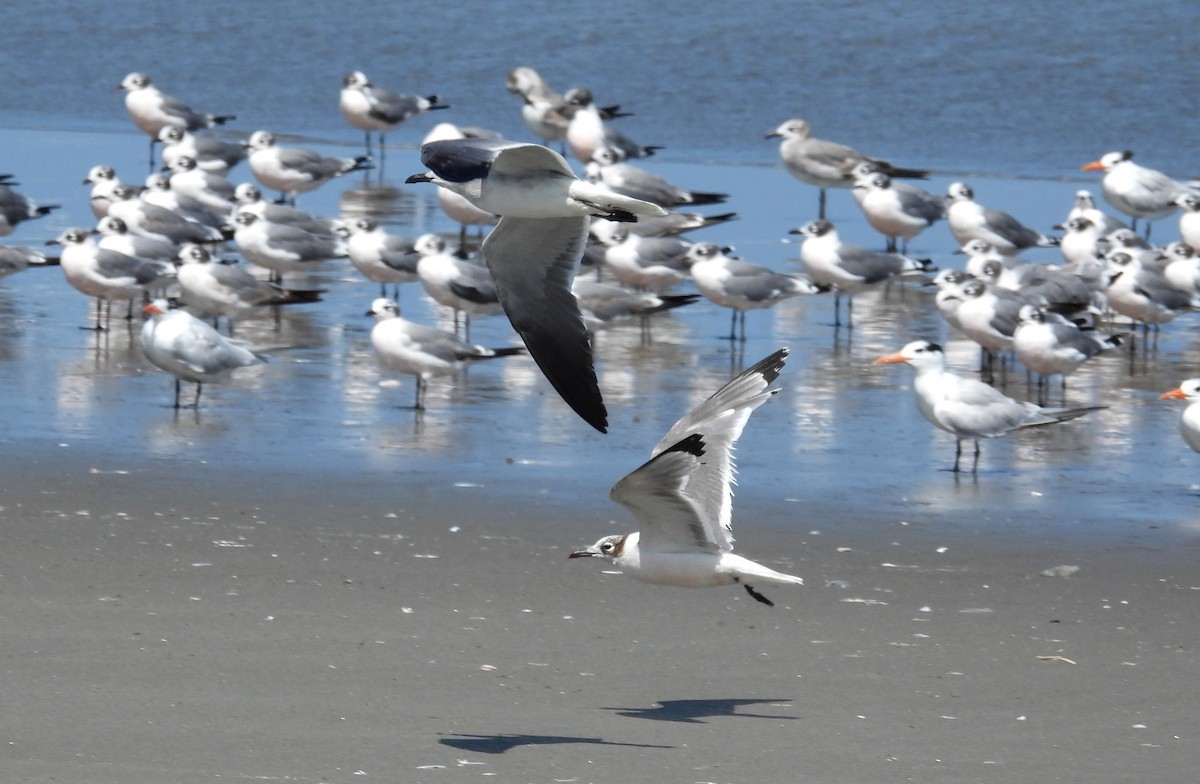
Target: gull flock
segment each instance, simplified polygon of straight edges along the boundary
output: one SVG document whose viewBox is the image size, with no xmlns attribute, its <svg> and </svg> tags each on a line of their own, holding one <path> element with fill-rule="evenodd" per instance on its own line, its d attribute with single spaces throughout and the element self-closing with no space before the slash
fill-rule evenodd
<svg viewBox="0 0 1200 784">
<path fill-rule="evenodd" d="M 817 136 L 808 119 L 789 118 L 764 136 L 778 141 L 781 164 L 796 180 L 817 188 L 814 220 L 779 229 L 801 237 L 796 272 L 749 263 L 718 244 L 691 239 L 693 233 L 734 219 L 725 194 L 691 189 L 653 172 L 655 145 L 643 145 L 620 131 L 621 106 L 598 106 L 586 87 L 557 92 L 531 67 L 514 68 L 504 81 L 534 142 L 504 139 L 488 129 L 441 122 L 430 128 L 419 151 L 422 165 L 405 183 L 435 185 L 441 210 L 462 229 L 453 236 L 400 237 L 372 215 L 316 216 L 296 204 L 334 179 L 383 167 L 386 134 L 432 110 L 452 117 L 451 105 L 434 95 L 403 95 L 376 85 L 360 70 L 344 76 L 336 103 L 347 123 L 365 134 L 365 155 L 340 157 L 281 143 L 278 130 L 258 129 L 236 142 L 228 129 L 237 117 L 194 108 L 161 90 L 147 73 L 129 73 L 119 84 L 131 122 L 148 138 L 152 173 L 142 183 L 124 182 L 102 161 L 83 174 L 95 225 L 71 227 L 45 243 L 63 246 L 57 258 L 35 248 L 0 246 L 0 276 L 57 264 L 69 285 L 96 301 L 95 331 L 110 328 L 113 302 L 129 303 L 125 316 L 146 318 L 139 340 L 146 361 L 175 377 L 174 407 L 181 407 L 181 382 L 202 385 L 267 360 L 263 350 L 233 338 L 237 322 L 265 309 L 320 302 L 324 291 L 290 286 L 288 280 L 341 258 L 381 290 L 366 312 L 377 320 L 370 337 L 381 367 L 416 378 L 414 408 L 422 409 L 431 379 L 466 383 L 462 368 L 479 360 L 529 353 L 554 391 L 591 427 L 605 433 L 609 421 L 591 351 L 595 331 L 635 323 L 649 339 L 651 318 L 703 299 L 731 311 L 730 342 L 746 342 L 746 314 L 798 296 L 834 296 L 834 329 L 854 329 L 852 297 L 871 288 L 919 284 L 936 286 L 935 307 L 952 329 L 979 344 L 987 381 L 1015 359 L 1038 377 L 1038 403 L 1014 400 L 983 381 L 947 369 L 940 345 L 896 335 L 899 350 L 876 361 L 914 366 L 917 408 L 932 424 L 956 437 L 954 472 L 960 472 L 962 440 L 974 441 L 973 473 L 979 468 L 979 441 L 1096 412 L 1099 406 L 1045 406 L 1050 376 L 1065 376 L 1139 332 L 1150 333 L 1200 305 L 1200 185 L 1139 165 L 1130 151 L 1110 151 L 1080 168 L 1101 173 L 1100 192 L 1114 216 L 1081 189 L 1052 235 L 977 200 L 969 183 L 954 181 L 943 195 L 920 188 L 930 170 L 906 167 Z M 679 585 L 743 584 L 755 599 L 769 603 L 750 582 L 799 583 L 798 579 L 731 554 L 730 525 L 731 449 L 752 411 L 768 399 L 787 352 L 782 350 L 744 371 L 674 426 L 646 464 L 614 486 L 612 498 L 633 511 L 641 532 L 605 538 L 572 557 L 603 556 L 637 579 Z M 848 189 L 868 224 L 882 236 L 882 251 L 844 243 L 826 215 L 830 191 Z M 909 241 L 943 220 L 966 259 L 962 269 L 942 269 L 906 254 Z M 0 237 L 59 208 L 18 193 L 14 174 L 0 175 Z M 400 288 L 413 283 L 456 316 L 454 334 L 402 318 Z M 1189 401 L 1180 425 L 1188 445 L 1200 452 L 1200 381 L 1190 378 L 1162 396 Z M 470 343 L 469 321 L 504 313 L 517 336 L 511 346 L 485 347 Z M 1151 226 L 1177 217 L 1179 239 L 1161 247 L 1150 243 Z M 1033 248 L 1058 248 L 1062 264 L 1034 264 L 1019 255 Z M 235 179 L 242 162 L 255 182 Z"/>
</svg>

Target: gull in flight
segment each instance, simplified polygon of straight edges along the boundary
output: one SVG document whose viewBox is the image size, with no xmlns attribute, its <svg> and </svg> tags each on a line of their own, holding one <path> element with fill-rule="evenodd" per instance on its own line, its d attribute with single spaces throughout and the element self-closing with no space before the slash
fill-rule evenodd
<svg viewBox="0 0 1200 784">
<path fill-rule="evenodd" d="M 431 171 L 410 176 L 407 183 L 430 182 L 463 196 L 481 209 L 502 217 L 482 245 L 482 255 L 494 279 L 500 303 L 540 369 L 571 408 L 598 431 L 607 431 L 607 414 L 597 383 L 587 331 L 571 286 L 586 244 L 591 215 L 626 222 L 635 222 L 638 215 L 662 215 L 666 212 L 655 204 L 621 195 L 579 179 L 561 155 L 541 145 L 494 139 L 466 138 L 429 142 L 421 147 L 421 160 Z"/>
<path fill-rule="evenodd" d="M 914 384 L 919 412 L 936 427 L 956 436 L 956 451 L 953 471 L 958 474 L 963 439 L 972 439 L 975 445 L 972 473 L 977 471 L 980 450 L 979 439 L 1003 436 L 1014 430 L 1066 421 L 1106 407 L 1098 406 L 1075 408 L 1042 408 L 1032 403 L 1015 400 L 977 379 L 960 376 L 946 370 L 942 346 L 923 340 L 908 343 L 898 352 L 877 358 L 874 364 L 908 363 L 917 371 Z"/>
<path fill-rule="evenodd" d="M 779 390 L 769 388 L 782 368 L 789 349 L 783 348 L 744 371 L 678 421 L 654 449 L 650 460 L 615 484 L 609 497 L 631 511 L 638 522 L 639 531 L 603 537 L 590 547 L 570 553 L 569 558 L 606 557 L 627 575 L 644 582 L 685 587 L 741 584 L 753 599 L 773 607 L 773 603 L 754 588 L 755 583 L 804 584 L 800 577 L 782 573 L 733 553 L 731 488 L 735 471 L 732 450 L 751 413 Z"/>
</svg>

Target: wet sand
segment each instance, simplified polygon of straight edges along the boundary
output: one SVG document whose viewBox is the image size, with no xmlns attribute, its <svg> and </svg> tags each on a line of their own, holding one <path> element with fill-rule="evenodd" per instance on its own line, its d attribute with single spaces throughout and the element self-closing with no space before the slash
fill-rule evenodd
<svg viewBox="0 0 1200 784">
<path fill-rule="evenodd" d="M 764 586 L 777 607 L 765 608 L 737 589 L 664 589 L 607 573 L 599 562 L 568 562 L 567 551 L 627 525 L 622 511 L 534 484 L 525 503 L 497 503 L 491 487 L 460 487 L 446 474 L 416 493 L 397 493 L 381 475 L 305 483 L 267 469 L 251 476 L 212 465 L 135 460 L 114 471 L 111 457 L 62 448 L 24 459 L 4 457 L 0 599 L 5 689 L 3 770 L 6 781 L 136 784 L 167 781 L 458 782 L 478 780 L 600 782 L 1124 781 L 1190 782 L 1196 766 L 1194 673 L 1200 610 L 1194 548 L 1163 547 L 1151 528 L 1137 547 L 1094 546 L 1081 537 L 1010 538 L 982 525 L 949 524 L 937 515 L 862 522 L 819 507 L 806 509 L 798 531 L 796 506 L 770 500 L 763 488 L 738 493 L 739 549 L 807 579 L 805 587 Z M 1078 566 L 1072 577 L 1042 575 L 1058 566 Z"/>
</svg>

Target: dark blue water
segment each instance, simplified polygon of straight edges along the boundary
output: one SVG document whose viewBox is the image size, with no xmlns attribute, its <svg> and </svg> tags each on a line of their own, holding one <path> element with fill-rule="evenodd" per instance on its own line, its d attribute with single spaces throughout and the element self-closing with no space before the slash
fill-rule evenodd
<svg viewBox="0 0 1200 784">
<path fill-rule="evenodd" d="M 587 84 L 602 103 L 619 103 L 638 114 L 621 122 L 629 135 L 668 147 L 649 168 L 692 188 L 727 192 L 741 219 L 704 235 L 759 263 L 794 270 L 787 230 L 815 216 L 815 193 L 777 167 L 777 145 L 761 137 L 787 117 L 804 116 L 824 135 L 905 164 L 937 167 L 931 191 L 967 175 L 981 200 L 1044 230 L 1063 219 L 1077 187 L 1099 185 L 1078 166 L 1111 148 L 1133 147 L 1146 163 L 1180 174 L 1200 172 L 1200 146 L 1187 100 L 1195 91 L 1195 74 L 1182 64 L 1195 14 L 1187 3 L 1058 5 L 923 3 L 882 11 L 877 3 L 660 6 L 617 2 L 588 8 L 560 2 L 459 3 L 419 10 L 399 4 L 116 4 L 101 10 L 62 2 L 18 6 L 6 12 L 9 76 L 0 83 L 0 170 L 19 175 L 24 193 L 64 207 L 5 240 L 37 245 L 67 226 L 92 224 L 82 177 L 93 164 L 110 163 L 129 182 L 146 173 L 146 140 L 129 124 L 116 83 L 130 70 L 145 70 L 166 90 L 206 110 L 240 115 L 231 136 L 264 126 L 327 152 L 352 153 L 362 142 L 336 111 L 341 75 L 359 67 L 385 87 L 439 94 L 455 108 L 396 130 L 385 171 L 342 180 L 301 198 L 301 207 L 328 216 L 367 205 L 399 232 L 451 231 L 428 186 L 404 186 L 404 176 L 420 169 L 415 146 L 437 118 L 527 137 L 503 78 L 514 65 L 534 65 L 556 88 Z M 167 409 L 171 380 L 147 364 L 124 326 L 99 339 L 78 327 L 89 320 L 89 304 L 51 268 L 0 280 L 0 442 L 10 454 L 85 453 L 100 470 L 134 470 L 148 460 L 289 473 L 310 488 L 351 475 L 380 476 L 383 495 L 421 498 L 459 482 L 518 506 L 543 497 L 605 507 L 609 484 L 640 463 L 671 422 L 722 384 L 736 365 L 791 345 L 782 394 L 755 414 L 742 441 L 739 510 L 785 525 L 886 527 L 901 520 L 1150 545 L 1198 532 L 1193 491 L 1200 462 L 1174 433 L 1177 409 L 1156 396 L 1200 368 L 1193 315 L 1169 326 L 1151 358 L 1106 357 L 1077 374 L 1070 400 L 1111 408 L 1070 424 L 986 445 L 980 481 L 957 482 L 946 472 L 954 445 L 916 415 L 907 368 L 875 368 L 870 361 L 920 336 L 945 341 L 955 367 L 973 368 L 974 347 L 948 334 L 927 294 L 909 286 L 858 297 L 854 333 L 831 329 L 829 299 L 796 300 L 749 317 L 751 337 L 740 359 L 720 337 L 728 328 L 728 313 L 704 302 L 656 323 L 653 344 L 643 345 L 636 329 L 607 332 L 597 340 L 597 362 L 613 426 L 606 437 L 590 431 L 558 401 L 528 359 L 476 368 L 461 383 L 435 383 L 424 417 L 409 412 L 411 381 L 381 374 L 371 355 L 364 311 L 378 289 L 336 261 L 310 282 L 329 289 L 325 303 L 248 322 L 246 338 L 299 347 L 208 391 L 200 413 Z M 830 213 L 845 239 L 869 246 L 880 243 L 845 192 L 831 194 Z M 913 243 L 912 253 L 957 265 L 949 232 L 939 225 Z M 408 317 L 445 326 L 445 317 L 414 288 L 402 294 Z M 502 345 L 516 340 L 505 320 L 478 319 L 473 338 Z M 1007 387 L 1011 395 L 1026 394 L 1019 371 Z M 1163 220 L 1155 236 L 1170 240 L 1175 228 Z M 1032 260 L 1057 261 L 1055 251 L 1037 251 Z"/>
<path fill-rule="evenodd" d="M 247 3 L 223 0 L 201 3 L 124 2 L 102 7 L 51 0 L 15 5 L 5 11 L 6 74 L 0 85 L 3 124 L 10 127 L 124 128 L 121 95 L 112 89 L 129 70 L 145 70 L 166 91 L 215 112 L 239 114 L 239 126 L 357 141 L 335 110 L 341 75 L 360 68 L 378 83 L 396 90 L 438 94 L 455 106 L 446 120 L 486 126 L 524 137 L 512 98 L 502 89 L 506 72 L 517 65 L 532 65 L 560 91 L 577 84 L 590 87 L 601 103 L 619 103 L 638 115 L 623 122 L 628 133 L 679 158 L 742 162 L 770 162 L 775 150 L 761 136 L 793 115 L 809 118 L 817 135 L 837 139 L 909 165 L 1001 175 L 1062 176 L 1110 149 L 1133 148 L 1147 164 L 1184 174 L 1200 175 L 1200 134 L 1195 133 L 1195 5 L 1185 0 L 1086 3 L 826 2 L 569 3 L 558 0 L 421 4 L 372 1 L 339 7 L 325 2 Z M 416 142 L 421 134 L 406 128 L 395 139 Z"/>
</svg>

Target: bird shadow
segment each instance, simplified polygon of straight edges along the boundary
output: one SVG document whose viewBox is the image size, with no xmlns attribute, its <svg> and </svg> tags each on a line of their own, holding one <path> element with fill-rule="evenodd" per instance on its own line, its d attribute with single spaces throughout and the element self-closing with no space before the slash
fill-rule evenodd
<svg viewBox="0 0 1200 784">
<path fill-rule="evenodd" d="M 438 742 L 444 745 L 470 752 L 485 754 L 502 754 L 514 748 L 521 746 L 576 744 L 646 748 L 674 748 L 670 746 L 651 744 L 608 741 L 601 738 L 529 734 L 506 734 L 478 735 L 454 733 L 449 737 L 442 737 Z"/>
<path fill-rule="evenodd" d="M 670 700 L 660 701 L 652 708 L 604 708 L 623 716 L 660 721 L 688 723 L 704 723 L 704 719 L 723 716 L 746 718 L 789 719 L 794 720 L 798 716 L 739 712 L 738 707 L 763 704 L 776 705 L 791 703 L 789 699 L 692 699 L 690 700 Z"/>
</svg>

